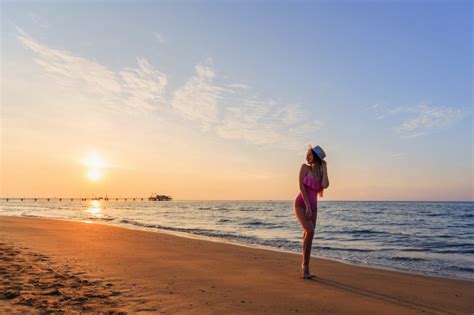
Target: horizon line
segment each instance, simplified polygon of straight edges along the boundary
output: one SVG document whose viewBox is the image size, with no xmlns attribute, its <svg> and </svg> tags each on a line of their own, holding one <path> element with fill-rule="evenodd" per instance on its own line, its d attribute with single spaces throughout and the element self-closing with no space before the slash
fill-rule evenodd
<svg viewBox="0 0 474 315">
<path fill-rule="evenodd" d="M 474 202 L 474 200 L 418 200 L 396 199 L 389 199 L 385 200 L 375 199 L 367 199 L 365 200 L 361 199 L 357 200 L 353 199 L 318 199 L 319 202 L 331 201 L 332 202 Z M 0 197 L 0 201 L 15 200 L 31 201 L 35 200 L 45 200 L 50 199 L 52 200 L 65 199 L 61 201 L 72 200 L 70 199 L 77 200 L 84 199 L 88 200 L 93 199 L 98 199 L 105 200 L 105 197 Z M 169 201 L 227 201 L 294 201 L 293 199 L 174 199 Z M 124 199 L 131 199 L 129 201 L 141 201 L 141 199 L 145 199 L 148 201 L 149 196 L 147 197 L 107 197 L 108 201 L 116 201 L 112 199 L 122 199 L 121 201 L 126 201 Z"/>
</svg>

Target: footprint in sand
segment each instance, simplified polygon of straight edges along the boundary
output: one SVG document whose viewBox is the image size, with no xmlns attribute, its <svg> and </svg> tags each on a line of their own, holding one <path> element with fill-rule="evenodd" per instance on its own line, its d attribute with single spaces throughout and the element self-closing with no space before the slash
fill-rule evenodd
<svg viewBox="0 0 474 315">
<path fill-rule="evenodd" d="M 55 264 L 48 256 L 25 249 L 19 250 L 12 246 L 1 242 L 0 247 L 0 273 L 1 277 L 0 292 L 0 302 L 7 305 L 0 309 L 0 313 L 8 309 L 13 311 L 8 313 L 22 312 L 26 313 L 36 311 L 42 313 L 67 313 L 96 312 L 112 314 L 127 314 L 120 309 L 127 307 L 125 300 L 120 298 L 126 292 L 117 288 L 111 289 L 114 285 L 108 281 L 97 280 L 88 278 L 84 272 L 73 272 L 71 266 Z M 27 312 L 24 307 L 31 308 Z"/>
</svg>

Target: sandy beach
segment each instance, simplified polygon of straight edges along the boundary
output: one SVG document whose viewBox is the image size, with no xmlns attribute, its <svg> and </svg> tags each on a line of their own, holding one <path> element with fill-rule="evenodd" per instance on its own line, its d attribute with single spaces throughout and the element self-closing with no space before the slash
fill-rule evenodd
<svg viewBox="0 0 474 315">
<path fill-rule="evenodd" d="M 181 237 L 169 234 L 133 230 L 105 225 L 35 218 L 0 217 L 0 313 L 105 313 L 118 314 L 122 313 L 261 314 L 312 314 L 321 313 L 368 314 L 450 313 L 471 314 L 474 310 L 474 282 L 461 280 L 424 276 L 352 265 L 324 259 L 312 259 L 312 272 L 318 276 L 311 280 L 300 279 L 300 259 L 298 255 Z"/>
</svg>

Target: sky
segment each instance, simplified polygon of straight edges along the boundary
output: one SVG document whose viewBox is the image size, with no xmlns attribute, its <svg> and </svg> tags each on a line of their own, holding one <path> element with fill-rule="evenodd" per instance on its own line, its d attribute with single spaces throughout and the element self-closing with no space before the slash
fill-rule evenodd
<svg viewBox="0 0 474 315">
<path fill-rule="evenodd" d="M 166 194 L 178 199 L 199 200 L 293 200 L 299 190 L 298 172 L 305 159 L 308 144 L 321 146 L 326 152 L 330 187 L 325 191 L 324 200 L 474 200 L 473 124 L 472 1 L 388 1 L 176 1 L 1 1 L 1 197 L 77 197 L 81 196 L 146 197 L 153 193 Z"/>
</svg>

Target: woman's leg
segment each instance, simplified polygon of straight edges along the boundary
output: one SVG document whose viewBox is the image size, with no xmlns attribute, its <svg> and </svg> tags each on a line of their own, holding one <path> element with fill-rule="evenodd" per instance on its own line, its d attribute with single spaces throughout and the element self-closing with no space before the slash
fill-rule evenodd
<svg viewBox="0 0 474 315">
<path fill-rule="evenodd" d="M 312 221 L 307 219 L 305 215 L 305 209 L 304 209 L 296 205 L 295 204 L 294 209 L 295 213 L 300 223 L 304 230 L 303 239 L 303 244 L 302 263 L 305 267 L 309 265 L 309 261 L 311 249 L 311 245 L 314 234 L 314 225 Z M 316 214 L 313 214 L 313 218 L 314 216 Z"/>
<path fill-rule="evenodd" d="M 309 265 L 309 261 L 311 256 L 312 243 L 313 241 L 315 228 L 316 226 L 317 214 L 317 210 L 315 211 L 313 211 L 311 219 L 312 226 L 314 227 L 312 236 L 308 240 L 308 242 L 307 256 L 306 260 L 308 265 Z"/>
</svg>

